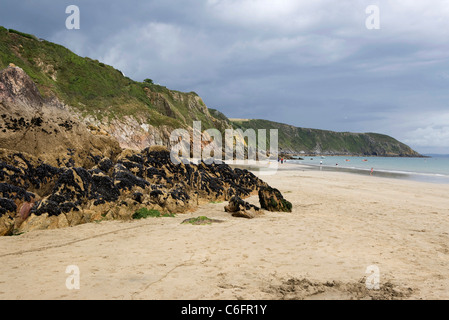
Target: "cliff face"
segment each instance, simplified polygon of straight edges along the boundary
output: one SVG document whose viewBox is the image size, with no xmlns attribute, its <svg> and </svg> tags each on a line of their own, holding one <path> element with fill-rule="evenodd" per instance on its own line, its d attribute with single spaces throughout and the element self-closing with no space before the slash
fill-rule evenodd
<svg viewBox="0 0 449 320">
<path fill-rule="evenodd" d="M 145 87 L 144 90 L 150 101 L 151 105 L 155 110 L 142 110 L 138 113 L 120 116 L 107 116 L 97 117 L 90 115 L 84 117 L 80 114 L 79 118 L 94 132 L 105 132 L 116 139 L 122 148 L 140 150 L 153 145 L 161 145 L 169 148 L 171 146 L 170 139 L 171 132 L 176 129 L 186 129 L 193 138 L 193 125 L 194 121 L 201 121 L 201 129 L 204 130 L 212 128 L 216 128 L 221 131 L 232 128 L 232 126 L 228 121 L 217 119 L 210 114 L 208 109 L 200 97 L 193 93 L 183 93 L 166 89 L 161 92 L 154 92 Z M 204 140 L 210 138 L 205 135 Z"/>
<path fill-rule="evenodd" d="M 263 120 L 254 120 L 243 122 L 232 122 L 217 110 L 208 109 L 200 97 L 194 92 L 186 93 L 168 89 L 151 81 L 137 82 L 126 77 L 119 70 L 95 60 L 80 57 L 63 47 L 30 35 L 22 34 L 0 27 L 0 69 L 6 68 L 11 63 L 21 67 L 35 84 L 34 89 L 26 94 L 19 94 L 17 96 L 28 97 L 39 105 L 47 106 L 52 105 L 51 112 L 64 109 L 66 118 L 67 113 L 78 120 L 77 126 L 86 126 L 91 133 L 97 136 L 113 138 L 119 143 L 120 147 L 140 150 L 155 144 L 170 147 L 170 133 L 175 129 L 187 129 L 193 137 L 193 121 L 201 121 L 201 130 L 215 128 L 223 133 L 225 129 L 237 128 L 268 129 L 279 129 L 279 150 L 288 153 L 314 153 L 347 155 L 352 154 L 386 156 L 420 156 L 414 150 L 392 138 L 376 134 L 337 133 L 329 131 L 300 128 Z M 8 142 L 8 146 L 16 144 L 25 149 L 24 142 L 33 138 L 28 135 L 37 133 L 31 130 L 26 138 L 17 143 L 18 136 Z M 243 137 L 238 135 L 237 140 L 243 141 Z M 25 87 L 31 88 L 33 86 L 29 83 Z M 206 134 L 204 140 L 210 139 Z M 67 129 L 60 132 L 66 133 Z"/>
<path fill-rule="evenodd" d="M 121 147 L 139 150 L 155 144 L 169 146 L 170 133 L 175 129 L 181 128 L 192 132 L 193 121 L 201 121 L 202 129 L 216 128 L 222 130 L 233 127 L 229 122 L 218 119 L 210 114 L 208 109 L 200 97 L 195 92 L 185 93 L 168 89 L 166 87 L 148 82 L 138 82 L 125 77 L 119 70 L 95 60 L 80 57 L 62 46 L 43 40 L 38 40 L 32 35 L 19 34 L 0 27 L 0 69 L 6 68 L 11 62 L 22 68 L 35 84 L 35 96 L 40 93 L 39 100 L 57 100 L 94 134 L 108 135 L 116 139 Z"/>
<path fill-rule="evenodd" d="M 22 69 L 13 65 L 0 72 L 0 148 L 27 153 L 41 158 L 54 165 L 67 162 L 69 157 L 75 164 L 88 167 L 94 165 L 94 158 L 106 156 L 114 158 L 121 150 L 117 141 L 106 135 L 100 135 L 92 134 L 88 128 L 73 115 L 57 98 L 44 99 L 34 83 Z"/>
</svg>

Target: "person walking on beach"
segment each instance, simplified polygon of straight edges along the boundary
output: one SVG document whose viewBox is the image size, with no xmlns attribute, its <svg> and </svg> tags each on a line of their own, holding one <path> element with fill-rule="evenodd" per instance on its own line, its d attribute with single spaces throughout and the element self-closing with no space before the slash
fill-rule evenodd
<svg viewBox="0 0 449 320">
<path fill-rule="evenodd" d="M 371 169 L 370 176 L 374 175 L 373 174 L 374 169 L 372 167 Z"/>
</svg>

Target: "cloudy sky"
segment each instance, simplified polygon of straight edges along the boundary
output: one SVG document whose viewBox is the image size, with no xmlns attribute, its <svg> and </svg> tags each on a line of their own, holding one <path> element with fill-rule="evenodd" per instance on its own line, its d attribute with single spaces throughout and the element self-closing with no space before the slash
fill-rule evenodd
<svg viewBox="0 0 449 320">
<path fill-rule="evenodd" d="M 29 33 L 63 45 L 82 56 L 88 56 L 114 66 L 136 81 L 149 78 L 172 89 L 197 92 L 209 107 L 218 109 L 231 118 L 256 118 L 267 119 L 303 127 L 356 132 L 377 132 L 391 135 L 423 153 L 449 153 L 449 1 L 445 0 L 312 0 L 148 0 L 144 1 L 90 0 L 2 0 L 0 4 L 0 25 Z M 75 4 L 80 8 L 80 29 L 67 30 L 66 25 L 66 7 Z M 373 5 L 379 9 L 379 14 L 366 8 Z"/>
</svg>

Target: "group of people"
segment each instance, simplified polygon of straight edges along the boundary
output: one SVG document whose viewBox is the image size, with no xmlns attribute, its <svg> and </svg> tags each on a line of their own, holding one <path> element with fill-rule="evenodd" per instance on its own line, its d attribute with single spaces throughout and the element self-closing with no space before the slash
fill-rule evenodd
<svg viewBox="0 0 449 320">
<path fill-rule="evenodd" d="M 278 163 L 279 161 L 282 165 L 284 162 L 284 158 L 280 157 L 278 157 Z M 374 168 L 371 168 L 370 175 L 373 175 L 374 171 Z M 322 166 L 323 165 L 323 161 L 320 161 L 320 171 Z M 337 162 L 336 167 L 338 167 L 338 163 Z"/>
</svg>

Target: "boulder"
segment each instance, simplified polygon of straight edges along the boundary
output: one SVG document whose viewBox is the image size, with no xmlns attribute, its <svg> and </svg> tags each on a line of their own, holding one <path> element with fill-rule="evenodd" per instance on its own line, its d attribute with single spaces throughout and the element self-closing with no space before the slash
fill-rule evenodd
<svg viewBox="0 0 449 320">
<path fill-rule="evenodd" d="M 230 200 L 228 205 L 226 206 L 225 207 L 225 211 L 230 213 L 235 217 L 240 217 L 250 219 L 254 218 L 262 214 L 262 211 L 258 207 L 251 204 L 243 200 L 238 196 L 233 196 Z"/>
<path fill-rule="evenodd" d="M 262 209 L 275 212 L 292 212 L 292 204 L 288 201 L 284 199 L 280 191 L 274 188 L 268 186 L 260 188 L 258 193 L 259 197 L 259 201 Z"/>
<path fill-rule="evenodd" d="M 28 232 L 36 230 L 43 230 L 48 229 L 50 225 L 54 224 L 54 219 L 51 219 L 51 216 L 50 216 L 46 213 L 42 215 L 39 215 L 31 214 L 29 218 L 23 222 L 18 230 L 17 229 L 18 233 Z"/>
</svg>

